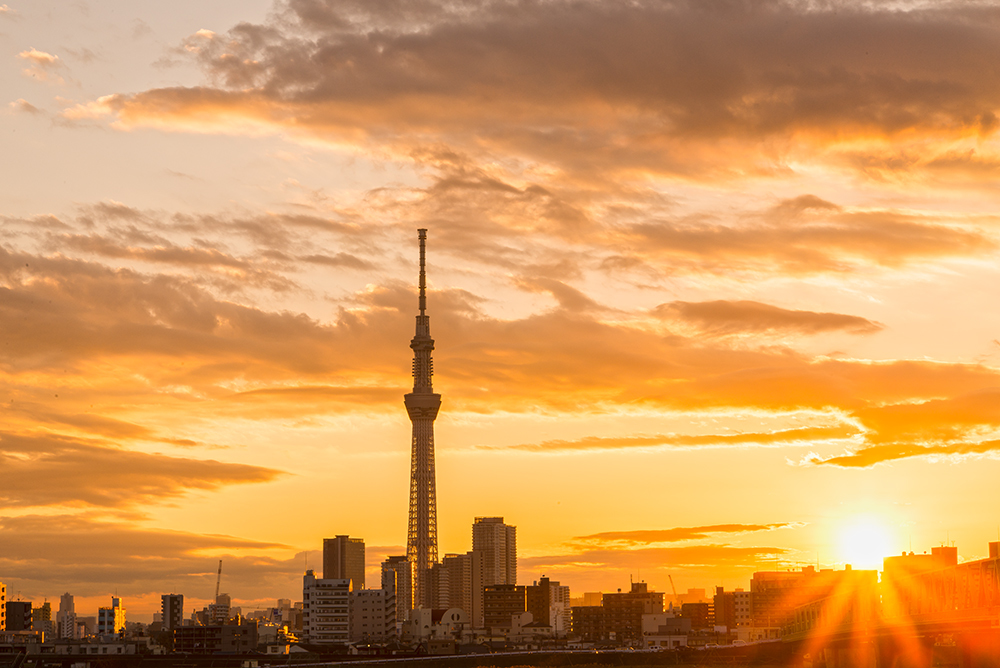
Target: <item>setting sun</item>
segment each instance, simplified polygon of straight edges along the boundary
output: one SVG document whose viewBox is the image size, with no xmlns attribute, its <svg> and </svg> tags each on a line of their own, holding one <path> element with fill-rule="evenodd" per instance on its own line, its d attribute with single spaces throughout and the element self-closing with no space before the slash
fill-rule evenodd
<svg viewBox="0 0 1000 668">
<path fill-rule="evenodd" d="M 839 533 L 837 542 L 839 559 L 846 564 L 850 564 L 857 569 L 870 569 L 881 570 L 883 558 L 894 553 L 892 545 L 891 534 L 884 523 L 877 518 L 867 517 L 855 518 L 843 526 Z"/>
</svg>

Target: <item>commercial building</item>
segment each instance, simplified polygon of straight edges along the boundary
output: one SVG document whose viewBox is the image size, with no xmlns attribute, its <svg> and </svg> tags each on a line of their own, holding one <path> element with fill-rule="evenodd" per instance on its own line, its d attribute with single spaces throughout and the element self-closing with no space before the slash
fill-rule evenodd
<svg viewBox="0 0 1000 668">
<path fill-rule="evenodd" d="M 303 580 L 303 640 L 310 644 L 327 644 L 348 643 L 350 634 L 350 581 L 345 579 L 326 579 L 316 578 L 313 570 L 307 570 Z"/>
<path fill-rule="evenodd" d="M 345 535 L 339 535 L 334 538 L 328 538 L 323 540 L 323 579 L 346 579 L 350 581 L 350 587 L 352 591 L 365 588 L 365 545 L 363 539 L 350 537 Z"/>
</svg>

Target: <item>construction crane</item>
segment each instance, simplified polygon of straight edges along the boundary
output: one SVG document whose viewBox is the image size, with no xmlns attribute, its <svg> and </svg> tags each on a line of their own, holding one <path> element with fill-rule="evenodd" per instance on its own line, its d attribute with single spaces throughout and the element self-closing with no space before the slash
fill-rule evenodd
<svg viewBox="0 0 1000 668">
<path fill-rule="evenodd" d="M 218 569 L 217 582 L 215 594 L 215 599 L 217 603 L 219 597 L 220 591 L 221 580 L 222 566 L 222 561 L 220 558 Z"/>
<path fill-rule="evenodd" d="M 672 575 L 668 574 L 668 578 L 670 583 L 673 594 L 674 603 L 680 606 L 679 598 L 672 578 Z M 221 568 L 221 561 L 220 563 L 220 570 Z"/>
</svg>

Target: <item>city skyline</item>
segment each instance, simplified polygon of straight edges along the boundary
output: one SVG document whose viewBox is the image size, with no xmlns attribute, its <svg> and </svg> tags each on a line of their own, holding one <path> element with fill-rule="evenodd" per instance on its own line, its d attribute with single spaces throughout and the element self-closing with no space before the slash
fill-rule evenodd
<svg viewBox="0 0 1000 668">
<path fill-rule="evenodd" d="M 407 551 L 413 428 L 399 402 L 412 384 L 413 309 L 422 292 L 413 231 L 427 229 L 434 261 L 426 282 L 435 322 L 436 386 L 448 406 L 434 422 L 437 555 L 468 552 L 474 518 L 501 517 L 517 528 L 518 576 L 526 584 L 545 575 L 576 592 L 615 590 L 634 575 L 658 590 L 744 586 L 753 572 L 813 566 L 870 568 L 879 557 L 955 544 L 962 562 L 983 557 L 1000 521 L 992 506 L 1000 447 L 1000 261 L 995 189 L 1000 161 L 994 69 L 1000 10 L 975 4 L 727 3 L 708 9 L 681 2 L 525 2 L 515 14 L 501 3 L 364 3 L 315 0 L 178 1 L 169 8 L 101 0 L 5 0 L 0 6 L 3 161 L 0 165 L 0 469 L 0 583 L 35 602 L 73 592 L 78 609 L 96 609 L 118 594 L 131 614 L 151 615 L 165 592 L 181 593 L 190 609 L 212 601 L 219 559 L 225 561 L 221 588 L 246 605 L 294 596 L 306 569 L 322 570 L 322 540 L 339 535 L 364 538 L 367 582 L 380 582 L 379 563 Z"/>
</svg>

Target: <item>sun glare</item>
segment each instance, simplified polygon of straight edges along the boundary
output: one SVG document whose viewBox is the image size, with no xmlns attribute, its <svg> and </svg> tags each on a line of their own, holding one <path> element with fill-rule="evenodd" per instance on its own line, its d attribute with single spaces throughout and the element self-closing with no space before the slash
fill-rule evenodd
<svg viewBox="0 0 1000 668">
<path fill-rule="evenodd" d="M 857 569 L 872 569 L 881 570 L 883 557 L 892 556 L 892 543 L 890 533 L 884 523 L 875 518 L 866 517 L 852 519 L 841 528 L 838 539 L 838 547 L 840 560 L 846 564 L 850 564 Z"/>
</svg>

